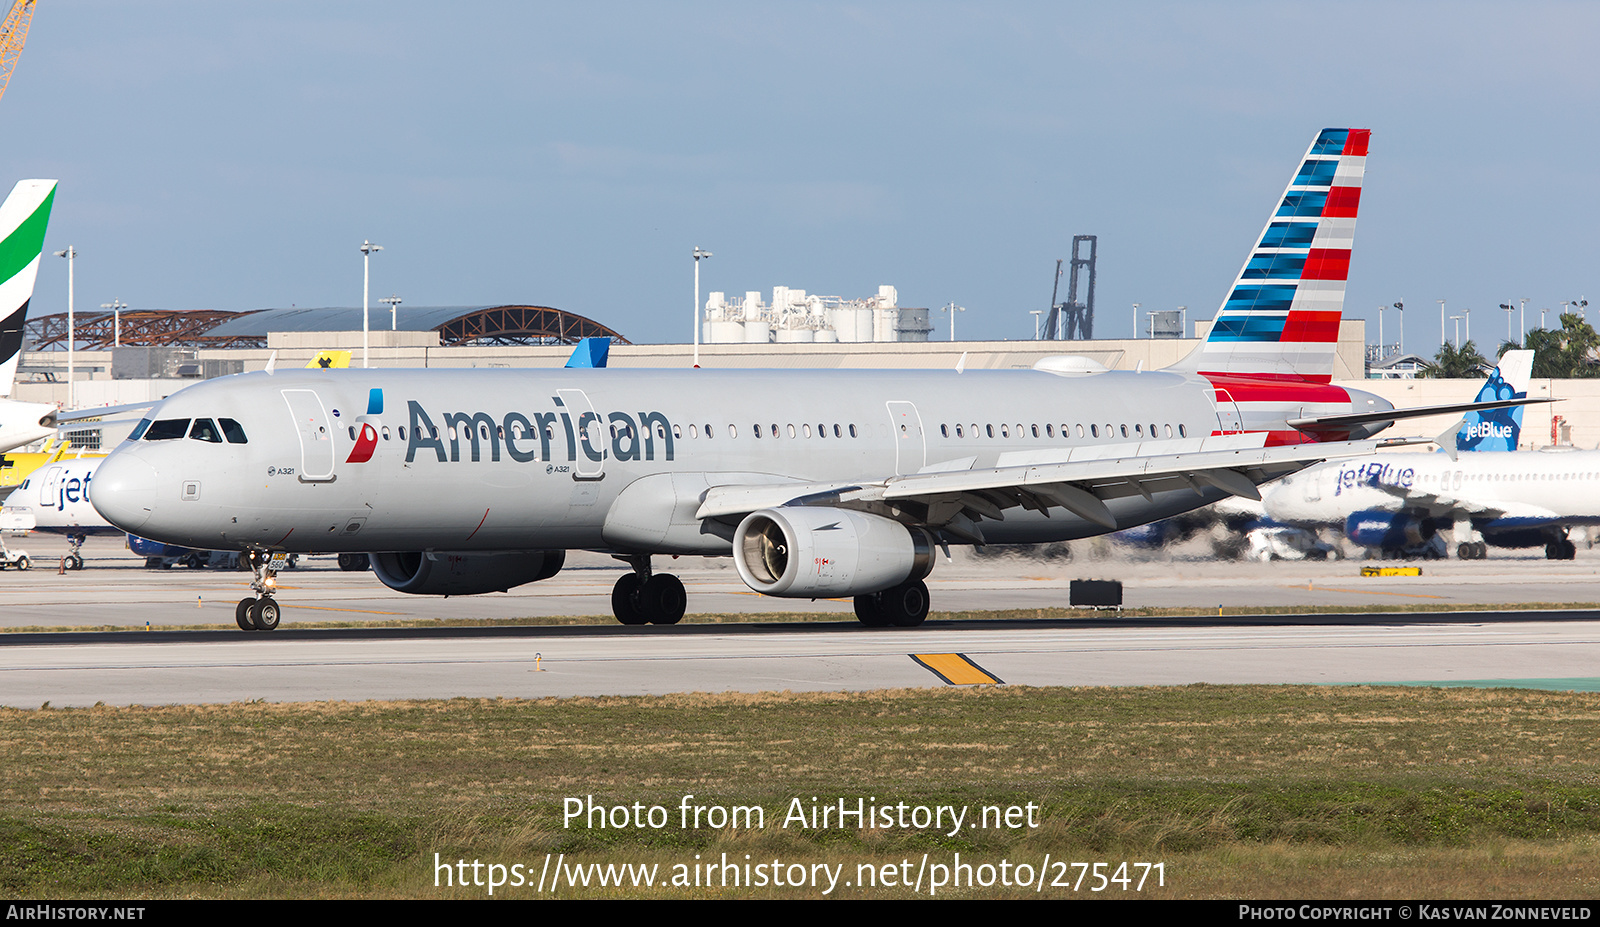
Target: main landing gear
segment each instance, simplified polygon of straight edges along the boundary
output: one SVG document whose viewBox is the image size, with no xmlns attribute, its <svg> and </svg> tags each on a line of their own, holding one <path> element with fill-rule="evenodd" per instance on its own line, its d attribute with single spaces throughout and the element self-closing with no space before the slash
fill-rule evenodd
<svg viewBox="0 0 1600 927">
<path fill-rule="evenodd" d="M 624 574 L 615 584 L 612 595 L 613 612 L 618 621 L 626 625 L 640 625 L 647 624 L 670 625 L 678 623 L 686 611 L 686 595 L 682 582 L 672 574 L 652 574 L 649 555 L 617 556 L 632 567 L 634 572 Z"/>
<path fill-rule="evenodd" d="M 1575 560 L 1576 546 L 1570 539 L 1564 537 L 1547 542 L 1545 549 L 1546 558 L 1550 560 Z"/>
<path fill-rule="evenodd" d="M 273 597 L 276 584 L 275 578 L 280 564 L 264 551 L 249 550 L 240 554 L 240 563 L 254 572 L 255 577 L 250 588 L 260 596 L 242 599 L 236 607 L 236 622 L 242 630 L 272 631 L 278 627 L 281 615 L 280 608 Z"/>
<path fill-rule="evenodd" d="M 928 614 L 930 603 L 927 587 L 921 580 L 914 580 L 881 592 L 854 597 L 854 609 L 859 621 L 868 627 L 913 627 L 921 624 Z"/>
</svg>

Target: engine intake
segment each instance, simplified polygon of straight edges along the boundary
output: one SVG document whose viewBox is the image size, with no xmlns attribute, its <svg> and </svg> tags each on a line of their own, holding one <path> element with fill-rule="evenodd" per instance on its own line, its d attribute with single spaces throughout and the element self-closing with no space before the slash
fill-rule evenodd
<svg viewBox="0 0 1600 927">
<path fill-rule="evenodd" d="M 505 591 L 513 587 L 550 578 L 556 575 L 564 564 L 564 550 L 547 551 L 518 551 L 486 553 L 420 552 L 373 553 L 370 558 L 373 571 L 388 588 L 405 593 L 427 595 L 466 595 Z"/>
<path fill-rule="evenodd" d="M 933 539 L 925 529 L 909 527 L 885 517 L 838 508 L 789 506 L 759 511 L 745 517 L 736 532 L 733 545 L 735 564 L 745 584 L 765 595 L 804 598 L 866 595 L 928 576 L 933 566 Z"/>
</svg>

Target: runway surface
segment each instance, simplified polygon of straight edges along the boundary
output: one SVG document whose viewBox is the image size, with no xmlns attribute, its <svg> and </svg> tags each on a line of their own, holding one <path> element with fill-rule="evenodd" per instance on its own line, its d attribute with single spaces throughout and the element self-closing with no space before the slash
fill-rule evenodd
<svg viewBox="0 0 1600 927">
<path fill-rule="evenodd" d="M 960 654 L 1006 685 L 1163 685 L 1193 683 L 1490 683 L 1507 680 L 1562 680 L 1556 688 L 1585 688 L 1600 661 L 1600 621 L 1498 621 L 1458 624 L 1373 624 L 1346 626 L 1086 627 L 923 628 L 911 630 L 834 629 L 795 631 L 686 633 L 603 628 L 587 634 L 451 637 L 420 631 L 410 638 L 322 639 L 239 635 L 236 640 L 30 644 L 0 648 L 0 703 L 15 706 L 157 703 L 209 703 L 259 699 L 274 701 L 655 694 L 693 691 L 854 690 L 947 684 L 913 655 Z"/>
<path fill-rule="evenodd" d="M 1327 619 L 956 622 L 933 620 L 920 629 L 864 629 L 847 619 L 849 602 L 769 599 L 748 594 L 722 564 L 683 561 L 679 567 L 691 595 L 691 611 L 817 611 L 819 620 L 798 625 L 541 628 L 323 632 L 293 629 L 299 619 L 473 616 L 510 618 L 602 613 L 618 568 L 593 555 L 552 581 L 494 596 L 436 599 L 392 594 L 367 573 L 340 573 L 327 561 L 283 576 L 284 629 L 274 633 L 160 631 L 116 634 L 0 635 L 0 704 L 13 706 L 273 701 L 652 694 L 685 691 L 851 690 L 948 684 L 928 655 L 959 654 L 1005 685 L 1126 685 L 1208 683 L 1352 683 L 1513 684 L 1592 689 L 1600 656 L 1600 614 L 1403 616 Z M 1424 564 L 1423 578 L 1362 580 L 1358 563 L 1272 564 L 1127 559 L 1065 563 L 969 559 L 939 567 L 930 583 L 936 609 L 1044 608 L 1062 605 L 1071 578 L 1123 578 L 1129 605 L 1331 604 L 1347 607 L 1404 602 L 1600 601 L 1600 552 L 1582 551 L 1577 562 L 1555 563 L 1529 557 Z M 229 625 L 245 574 L 208 571 L 149 571 L 103 542 L 84 571 L 61 576 L 45 569 L 0 575 L 0 622 L 8 627 Z"/>
</svg>

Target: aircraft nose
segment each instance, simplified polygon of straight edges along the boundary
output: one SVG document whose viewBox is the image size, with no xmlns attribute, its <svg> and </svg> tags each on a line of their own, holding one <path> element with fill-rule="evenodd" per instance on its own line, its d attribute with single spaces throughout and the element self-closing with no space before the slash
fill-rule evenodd
<svg viewBox="0 0 1600 927">
<path fill-rule="evenodd" d="M 111 455 L 98 465 L 90 494 L 93 507 L 114 526 L 130 533 L 137 533 L 150 518 L 155 508 L 158 483 L 158 471 L 148 461 L 130 452 L 122 451 Z"/>
</svg>

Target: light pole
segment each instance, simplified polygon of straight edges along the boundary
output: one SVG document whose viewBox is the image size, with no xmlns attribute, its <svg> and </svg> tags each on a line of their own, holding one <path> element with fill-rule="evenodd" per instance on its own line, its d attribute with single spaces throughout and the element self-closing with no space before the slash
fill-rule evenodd
<svg viewBox="0 0 1600 927">
<path fill-rule="evenodd" d="M 101 304 L 101 309 L 111 309 L 114 313 L 114 347 L 120 347 L 120 309 L 125 308 L 129 308 L 127 304 L 121 302 L 120 299 L 114 299 L 111 303 Z"/>
<path fill-rule="evenodd" d="M 75 322 L 74 290 L 76 250 L 70 244 L 65 250 L 55 252 L 55 256 L 67 258 L 69 270 L 69 295 L 67 337 L 68 361 L 68 385 L 69 389 L 68 408 L 75 410 L 74 362 Z"/>
<path fill-rule="evenodd" d="M 1513 342 L 1512 321 L 1512 313 L 1515 307 L 1510 303 L 1503 303 L 1499 306 L 1507 313 L 1507 342 Z"/>
<path fill-rule="evenodd" d="M 1463 311 L 1463 316 L 1466 323 L 1465 327 L 1466 331 L 1466 340 L 1471 342 L 1470 333 L 1470 308 L 1465 308 Z M 1460 346 L 1458 339 L 1458 350 Z"/>
<path fill-rule="evenodd" d="M 694 292 L 693 337 L 694 342 L 693 359 L 693 366 L 699 369 L 699 352 L 701 321 L 701 312 L 699 294 L 699 264 L 702 259 L 708 259 L 713 256 L 711 252 L 702 250 L 697 246 L 693 250 L 694 266 Z"/>
<path fill-rule="evenodd" d="M 1581 298 L 1572 302 L 1573 305 L 1580 309 L 1580 314 L 1586 322 L 1586 314 L 1587 300 Z"/>
<path fill-rule="evenodd" d="M 391 305 L 391 331 L 397 331 L 397 306 L 402 303 L 402 299 L 396 295 L 391 295 L 390 297 L 382 298 L 378 301 Z"/>
<path fill-rule="evenodd" d="M 1132 303 L 1133 317 L 1133 339 L 1137 341 L 1138 316 L 1141 305 L 1140 303 Z"/>
<path fill-rule="evenodd" d="M 1445 299 L 1437 299 L 1440 308 L 1441 320 L 1441 347 L 1447 342 L 1445 320 Z"/>
<path fill-rule="evenodd" d="M 1455 324 L 1454 328 L 1455 334 L 1455 346 L 1457 351 L 1459 351 L 1461 343 L 1460 334 L 1461 333 L 1460 324 L 1461 316 L 1450 316 L 1450 318 Z"/>
<path fill-rule="evenodd" d="M 1387 356 L 1385 346 L 1383 320 L 1386 307 L 1380 303 L 1379 312 L 1379 359 L 1380 361 Z"/>
<path fill-rule="evenodd" d="M 383 250 L 381 246 L 365 240 L 359 248 L 364 257 L 363 314 L 363 368 L 369 368 L 369 300 L 370 278 L 370 257 L 373 252 Z"/>
<path fill-rule="evenodd" d="M 1404 318 L 1403 314 L 1404 310 L 1403 298 L 1392 305 L 1401 313 L 1401 325 L 1399 343 L 1399 351 L 1400 355 L 1404 355 Z"/>
<path fill-rule="evenodd" d="M 1526 304 L 1530 298 L 1520 298 L 1520 316 L 1519 323 L 1522 335 L 1521 343 L 1525 344 L 1527 331 L 1526 324 Z"/>
<path fill-rule="evenodd" d="M 950 341 L 955 342 L 955 324 L 956 312 L 965 311 L 965 307 L 961 307 L 953 303 L 953 301 L 940 309 L 941 312 L 946 312 L 950 313 L 951 329 Z M 1036 319 L 1036 341 L 1038 337 L 1038 328 Z"/>
<path fill-rule="evenodd" d="M 1035 336 L 1034 340 L 1040 340 L 1041 334 L 1040 326 L 1042 311 L 1038 310 L 1033 310 L 1029 313 L 1035 316 Z"/>
</svg>

